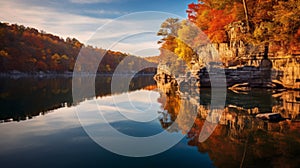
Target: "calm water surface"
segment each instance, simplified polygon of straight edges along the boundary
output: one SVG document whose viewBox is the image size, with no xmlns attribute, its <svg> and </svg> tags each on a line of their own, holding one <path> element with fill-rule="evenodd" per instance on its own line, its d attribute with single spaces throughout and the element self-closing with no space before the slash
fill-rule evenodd
<svg viewBox="0 0 300 168">
<path fill-rule="evenodd" d="M 223 113 L 219 124 L 210 137 L 203 144 L 197 141 L 204 122 L 209 114 L 211 94 L 210 89 L 194 90 L 185 90 L 169 84 L 156 83 L 151 76 L 137 77 L 132 80 L 128 92 L 110 94 L 110 87 L 111 77 L 102 76 L 96 78 L 96 97 L 87 97 L 79 102 L 73 102 L 72 95 L 72 78 L 40 78 L 0 79 L 0 161 L 1 167 L 118 167 L 200 167 L 298 167 L 300 163 L 300 138 L 299 91 L 283 91 L 253 90 L 249 92 L 235 92 L 228 90 L 226 103 L 224 109 L 220 109 Z M 154 135 L 166 130 L 171 134 L 182 134 L 187 135 L 178 144 L 163 153 L 153 156 L 141 158 L 133 158 L 117 155 L 106 150 L 90 139 L 81 126 L 75 111 L 79 107 L 83 107 L 92 101 L 97 101 L 114 128 L 128 135 L 142 137 Z M 150 117 L 157 116 L 154 120 L 145 123 L 132 121 L 125 118 L 120 119 L 118 111 L 125 111 L 131 113 L 138 111 L 146 111 Z M 279 112 L 286 120 L 278 122 L 267 122 L 255 118 L 256 113 Z M 175 120 L 182 117 L 181 113 L 190 113 L 194 111 L 198 114 L 192 129 L 186 129 L 186 123 L 189 115 L 184 115 L 185 119 Z M 131 102 L 125 101 L 128 97 Z"/>
</svg>

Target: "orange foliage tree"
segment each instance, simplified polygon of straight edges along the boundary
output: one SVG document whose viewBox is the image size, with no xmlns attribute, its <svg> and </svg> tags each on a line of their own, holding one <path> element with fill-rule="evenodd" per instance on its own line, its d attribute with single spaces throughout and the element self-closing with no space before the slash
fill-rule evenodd
<svg viewBox="0 0 300 168">
<path fill-rule="evenodd" d="M 225 26 L 235 21 L 241 20 L 244 16 L 242 3 L 231 1 L 209 0 L 199 1 L 197 4 L 193 3 L 188 5 L 187 14 L 188 12 L 188 19 L 192 22 L 196 24 L 202 31 L 208 35 L 209 39 L 213 42 L 220 43 L 225 42 L 228 40 L 226 35 Z"/>
</svg>

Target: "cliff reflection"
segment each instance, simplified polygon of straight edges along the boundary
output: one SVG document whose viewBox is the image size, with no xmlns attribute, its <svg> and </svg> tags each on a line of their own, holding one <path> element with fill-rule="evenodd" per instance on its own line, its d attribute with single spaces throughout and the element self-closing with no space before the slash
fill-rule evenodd
<svg viewBox="0 0 300 168">
<path fill-rule="evenodd" d="M 201 144 L 199 141 L 199 136 L 207 117 L 213 118 L 210 112 L 211 90 L 207 89 L 198 90 L 185 88 L 178 88 L 175 81 L 170 80 L 169 82 L 165 82 L 157 81 L 158 88 L 161 90 L 161 97 L 159 100 L 162 104 L 164 110 L 170 117 L 171 121 L 165 122 L 161 120 L 162 127 L 166 129 L 175 131 L 167 127 L 177 119 L 176 118 L 184 116 L 185 119 L 176 120 L 177 131 L 182 131 L 189 139 L 188 145 L 197 147 L 198 151 L 202 153 L 208 153 L 213 162 L 216 167 L 297 167 L 300 163 L 299 157 L 300 155 L 300 112 L 299 91 L 285 91 L 277 92 L 269 90 L 255 89 L 248 92 L 240 93 L 228 90 L 226 103 L 224 109 L 217 111 L 222 113 L 219 124 L 209 138 Z M 266 121 L 256 118 L 256 114 L 271 112 L 280 113 L 285 119 L 278 122 L 272 122 Z M 190 119 L 188 113 L 193 113 L 197 112 L 197 117 L 192 128 L 189 131 L 186 125 Z M 214 129 L 209 127 L 205 129 Z"/>
</svg>

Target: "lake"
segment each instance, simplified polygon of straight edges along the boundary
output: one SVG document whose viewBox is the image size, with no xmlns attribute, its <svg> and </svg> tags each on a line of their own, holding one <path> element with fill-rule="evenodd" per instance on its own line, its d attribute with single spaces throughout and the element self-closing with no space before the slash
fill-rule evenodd
<svg viewBox="0 0 300 168">
<path fill-rule="evenodd" d="M 151 75 L 145 76 L 140 75 L 135 77 L 131 80 L 127 90 L 119 90 L 111 91 L 112 76 L 98 76 L 95 80 L 95 93 L 74 101 L 72 94 L 72 78 L 63 77 L 51 78 L 28 77 L 24 78 L 0 78 L 0 162 L 3 167 L 130 167 L 283 167 L 297 167 L 300 163 L 300 103 L 298 99 L 300 95 L 300 91 L 253 89 L 247 92 L 227 91 L 226 99 L 224 108 L 218 110 L 219 122 L 215 127 L 205 127 L 205 120 L 212 121 L 214 116 L 210 111 L 212 95 L 211 89 L 186 89 L 170 84 L 164 84 L 156 83 Z M 98 114 L 99 110 L 110 126 L 123 134 L 140 138 L 153 136 L 165 132 L 166 136 L 180 138 L 178 143 L 155 155 L 144 157 L 131 157 L 119 155 L 100 145 L 97 140 L 90 137 L 92 131 L 99 131 L 98 136 L 103 138 L 106 144 L 110 139 L 112 147 L 127 148 L 122 141 L 118 144 L 112 143 L 123 140 L 112 136 L 112 134 L 102 122 L 96 123 L 89 118 L 89 111 Z M 284 119 L 280 121 L 272 122 L 256 119 L 257 113 L 279 112 Z M 203 142 L 199 142 L 199 135 L 207 130 L 213 133 Z M 139 144 L 131 144 L 130 149 L 134 152 L 140 151 Z M 157 145 L 168 142 L 156 141 Z M 82 82 L 89 82 L 84 77 Z M 86 110 L 86 114 L 81 112 Z"/>
</svg>

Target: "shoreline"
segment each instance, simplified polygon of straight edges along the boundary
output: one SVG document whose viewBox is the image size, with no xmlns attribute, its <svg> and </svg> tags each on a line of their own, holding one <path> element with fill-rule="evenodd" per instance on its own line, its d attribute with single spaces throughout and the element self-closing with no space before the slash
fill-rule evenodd
<svg viewBox="0 0 300 168">
<path fill-rule="evenodd" d="M 82 77 L 101 76 L 129 76 L 134 75 L 135 77 L 138 76 L 153 76 L 157 73 L 135 73 L 137 74 L 131 73 L 124 73 L 120 74 L 108 73 L 79 73 L 75 74 L 72 72 L 61 72 L 63 73 L 55 72 L 0 72 L 0 78 L 11 78 L 15 79 L 24 78 L 50 78 L 63 77 L 67 78 L 78 77 Z"/>
</svg>

